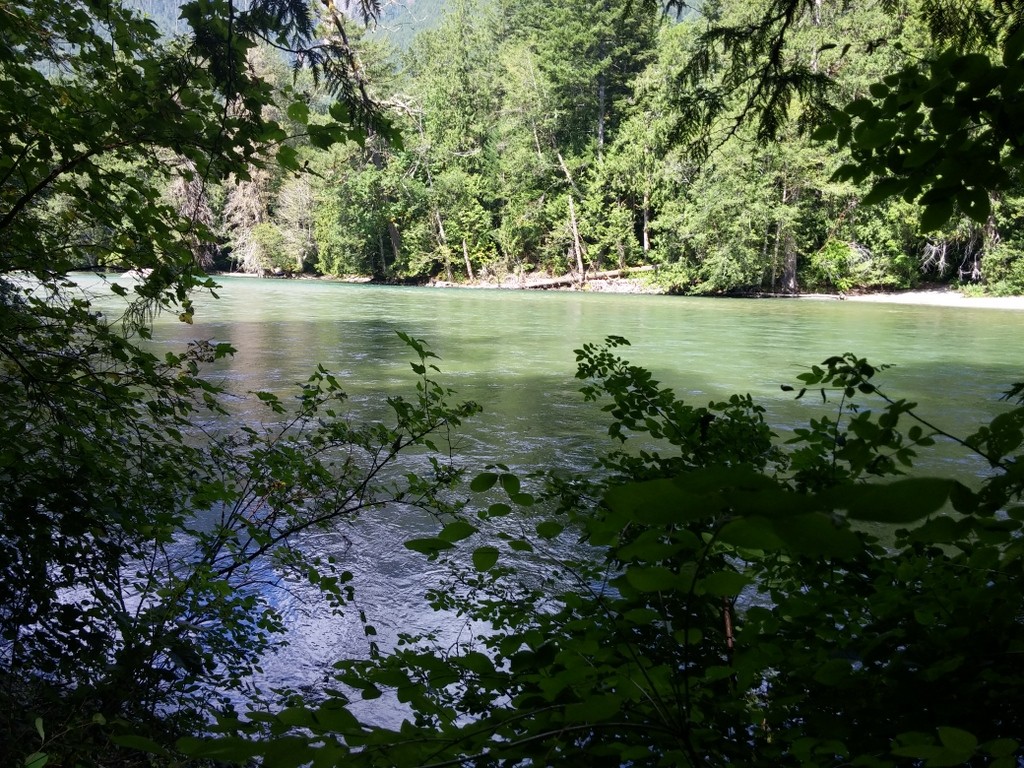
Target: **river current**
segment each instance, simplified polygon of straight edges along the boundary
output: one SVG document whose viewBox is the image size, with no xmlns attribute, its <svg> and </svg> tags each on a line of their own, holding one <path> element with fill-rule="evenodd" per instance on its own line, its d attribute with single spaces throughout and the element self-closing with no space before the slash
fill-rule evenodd
<svg viewBox="0 0 1024 768">
<path fill-rule="evenodd" d="M 922 415 L 946 431 L 963 436 L 1007 406 L 997 400 L 1012 382 L 1024 380 L 1024 312 L 811 300 L 702 299 L 659 296 L 410 288 L 222 277 L 219 297 L 197 296 L 195 323 L 189 327 L 169 315 L 156 318 L 154 344 L 170 350 L 193 338 L 230 342 L 238 353 L 207 372 L 239 394 L 262 388 L 285 397 L 321 363 L 342 380 L 356 418 L 377 418 L 388 394 L 413 394 L 412 355 L 395 331 L 425 340 L 438 357 L 439 382 L 483 406 L 483 413 L 464 426 L 458 444 L 461 461 L 473 472 L 494 461 L 509 464 L 524 473 L 540 468 L 587 469 L 598 451 L 611 446 L 600 406 L 583 402 L 575 374 L 574 349 L 614 333 L 633 344 L 620 352 L 689 402 L 699 405 L 747 392 L 767 408 L 767 419 L 781 434 L 835 409 L 810 396 L 797 403 L 779 384 L 792 384 L 803 369 L 832 355 L 853 352 L 876 364 L 894 363 L 877 381 L 891 396 L 919 402 Z M 439 576 L 429 563 L 403 546 L 404 539 L 431 531 L 429 521 L 384 511 L 367 516 L 345 530 L 320 534 L 306 544 L 341 555 L 356 577 L 357 600 L 386 646 L 401 632 L 436 629 L 440 619 L 424 604 L 423 595 Z M 293 628 L 289 646 L 266 661 L 266 684 L 316 688 L 331 660 L 365 655 L 369 643 L 354 615 L 331 617 L 298 590 L 282 591 L 273 597 Z M 968 478 L 986 471 L 981 461 L 944 449 L 919 465 L 920 471 L 950 472 Z M 100 296 L 106 292 L 100 277 L 84 276 L 79 284 Z M 233 420 L 263 418 L 256 405 L 239 407 Z M 469 630 L 451 619 L 443 629 L 452 641 Z"/>
</svg>

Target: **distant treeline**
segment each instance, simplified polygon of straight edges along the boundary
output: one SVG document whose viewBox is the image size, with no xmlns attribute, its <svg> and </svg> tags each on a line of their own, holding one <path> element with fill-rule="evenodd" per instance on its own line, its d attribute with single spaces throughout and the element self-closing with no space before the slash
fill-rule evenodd
<svg viewBox="0 0 1024 768">
<path fill-rule="evenodd" d="M 833 181 L 834 171 L 848 159 L 844 151 L 809 138 L 819 115 L 806 107 L 799 85 L 777 109 L 781 118 L 773 141 L 760 141 L 752 124 L 735 121 L 750 94 L 722 92 L 723 73 L 712 68 L 694 81 L 691 65 L 706 18 L 696 14 L 680 22 L 655 4 L 622 0 L 529 0 L 482 2 L 455 0 L 439 25 L 418 35 L 404 54 L 352 24 L 351 34 L 370 88 L 386 105 L 402 134 L 401 146 L 378 137 L 321 151 L 308 140 L 305 126 L 280 115 L 306 173 L 261 170 L 212 190 L 181 181 L 168 190 L 222 236 L 216 244 L 197 243 L 197 256 L 224 269 L 372 276 L 387 281 L 488 279 L 531 272 L 565 273 L 652 264 L 667 290 L 698 293 L 903 288 L 924 281 L 960 281 L 1005 294 L 1024 291 L 1022 196 L 1002 192 L 991 199 L 992 215 L 983 223 L 955 215 L 940 231 L 922 231 L 919 205 L 898 198 L 875 205 L 861 204 L 871 184 Z M 804 65 L 809 77 L 829 81 L 830 99 L 842 106 L 863 95 L 884 76 L 936 52 L 915 14 L 893 14 L 876 2 L 830 6 L 796 20 L 779 56 Z M 273 73 L 280 88 L 307 94 L 313 125 L 330 101 L 313 83 L 293 83 L 291 68 L 267 48 L 251 56 L 251 66 Z M 758 3 L 725 0 L 713 8 L 715 22 L 739 25 L 759 12 Z M 695 115 L 710 98 L 728 115 L 698 138 L 691 129 Z M 149 14 L 170 17 L 166 4 L 136 0 Z"/>
</svg>

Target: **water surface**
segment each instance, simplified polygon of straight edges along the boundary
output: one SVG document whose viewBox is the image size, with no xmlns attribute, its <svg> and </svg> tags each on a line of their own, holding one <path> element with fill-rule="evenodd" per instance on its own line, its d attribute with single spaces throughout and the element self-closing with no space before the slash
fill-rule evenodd
<svg viewBox="0 0 1024 768">
<path fill-rule="evenodd" d="M 285 397 L 321 363 L 341 378 L 357 415 L 373 418 L 383 413 L 386 394 L 413 394 L 412 356 L 395 331 L 426 340 L 440 358 L 440 382 L 482 405 L 485 412 L 466 425 L 459 445 L 464 463 L 476 468 L 499 460 L 524 471 L 548 467 L 585 470 L 604 445 L 607 425 L 597 405 L 583 402 L 575 378 L 574 349 L 614 333 L 633 343 L 621 353 L 691 402 L 701 405 L 746 391 L 768 408 L 768 420 L 782 433 L 835 409 L 810 396 L 799 402 L 779 389 L 808 366 L 849 350 L 874 362 L 896 364 L 878 379 L 889 395 L 919 402 L 921 412 L 942 429 L 963 436 L 1005 407 L 997 398 L 1014 381 L 1024 380 L 1024 312 L 810 300 L 735 300 L 626 295 L 405 288 L 221 277 L 220 299 L 197 297 L 195 324 L 187 327 L 170 316 L 158 318 L 154 343 L 175 348 L 190 337 L 230 342 L 238 352 L 208 372 L 238 392 L 267 388 Z M 312 547 L 344 555 L 358 579 L 358 598 L 387 643 L 397 632 L 436 627 L 438 620 L 421 601 L 437 574 L 401 543 L 429 526 L 427 521 L 383 511 L 343 531 L 319 534 Z M 357 622 L 326 617 L 298 592 L 275 597 L 300 633 L 289 648 L 266 664 L 270 681 L 315 685 L 325 661 L 366 652 L 367 643 Z M 922 462 L 923 471 L 952 472 L 968 479 L 986 471 L 983 463 L 950 448 Z M 255 406 L 241 406 L 234 419 L 264 418 Z M 453 638 L 461 631 L 455 623 L 447 628 Z M 94 277 L 84 279 L 93 288 L 102 289 Z"/>
</svg>

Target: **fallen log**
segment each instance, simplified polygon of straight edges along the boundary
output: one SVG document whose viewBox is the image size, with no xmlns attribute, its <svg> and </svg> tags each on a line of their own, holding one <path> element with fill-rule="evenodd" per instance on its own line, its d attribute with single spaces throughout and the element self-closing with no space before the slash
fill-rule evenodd
<svg viewBox="0 0 1024 768">
<path fill-rule="evenodd" d="M 545 289 L 582 284 L 577 274 L 570 274 L 551 279 L 523 282 L 522 289 Z M 656 270 L 654 266 L 648 265 L 639 267 L 596 272 L 587 274 L 582 282 L 584 284 L 590 281 L 626 277 L 635 273 L 650 272 Z"/>
</svg>

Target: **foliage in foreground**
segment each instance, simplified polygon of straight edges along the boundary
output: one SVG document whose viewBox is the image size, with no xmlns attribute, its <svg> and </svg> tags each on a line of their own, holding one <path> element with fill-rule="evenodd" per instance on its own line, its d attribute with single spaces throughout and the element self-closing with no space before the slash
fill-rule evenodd
<svg viewBox="0 0 1024 768">
<path fill-rule="evenodd" d="M 444 508 L 443 491 L 456 475 L 441 453 L 416 476 L 394 475 L 397 458 L 410 447 L 422 452 L 476 406 L 447 406 L 446 393 L 430 380 L 428 350 L 410 338 L 420 379 L 414 398 L 387 400 L 388 418 L 362 426 L 347 419 L 339 382 L 322 368 L 300 387 L 295 402 L 260 393 L 267 425 L 220 431 L 216 425 L 236 403 L 199 372 L 231 351 L 228 345 L 199 342 L 184 351 L 157 355 L 150 343 L 153 315 L 164 310 L 192 323 L 191 289 L 214 288 L 202 273 L 203 244 L 215 239 L 205 215 L 209 181 L 255 173 L 274 161 L 298 171 L 280 103 L 298 126 L 309 111 L 302 93 L 274 91 L 254 63 L 258 41 L 270 41 L 308 64 L 338 103 L 308 131 L 323 146 L 387 127 L 352 77 L 340 39 L 322 39 L 305 0 L 182 2 L 180 34 L 169 40 L 131 5 L 109 0 L 0 4 L 0 484 L 0 765 L 107 765 L 134 759 L 116 746 L 194 732 L 231 699 L 250 692 L 261 654 L 280 640 L 281 621 L 267 595 L 297 579 L 312 583 L 335 608 L 348 598 L 348 577 L 340 564 L 307 560 L 295 539 L 384 502 Z M 99 260 L 134 270 L 132 279 L 110 285 L 126 302 L 109 317 L 68 276 L 69 269 Z"/>
<path fill-rule="evenodd" d="M 958 445 L 987 459 L 994 472 L 975 491 L 947 478 L 897 477 L 918 452 L 951 439 L 922 419 L 911 402 L 891 399 L 876 386 L 874 366 L 851 355 L 830 359 L 801 376 L 801 387 L 834 402 L 834 411 L 797 430 L 784 451 L 763 421 L 762 409 L 745 396 L 699 408 L 687 405 L 613 352 L 623 339 L 579 351 L 579 371 L 587 398 L 607 399 L 613 438 L 646 432 L 661 448 L 613 452 L 602 460 L 602 478 L 548 479 L 542 499 L 524 492 L 520 478 L 503 467 L 491 467 L 472 481 L 474 491 L 493 494 L 476 514 L 451 517 L 435 536 L 406 543 L 451 567 L 451 583 L 431 594 L 432 606 L 482 622 L 486 629 L 455 648 L 437 647 L 427 638 L 406 637 L 394 653 L 366 662 L 342 662 L 337 680 L 355 697 L 389 696 L 409 717 L 397 731 L 360 723 L 337 692 L 318 705 L 220 722 L 232 736 L 178 745 L 188 753 L 238 760 L 261 754 L 267 766 L 345 765 L 591 765 L 1015 766 L 1023 755 L 1024 611 L 1020 445 L 1024 444 L 1024 407 L 1012 407 Z M 876 412 L 859 407 L 865 396 L 878 405 Z"/>
<path fill-rule="evenodd" d="M 197 402 L 194 366 L 225 352 L 201 348 L 163 362 L 135 349 L 132 363 L 152 366 L 158 394 L 114 368 L 81 372 L 87 382 L 109 376 L 119 393 L 86 386 L 76 399 L 65 395 L 48 410 L 8 407 L 0 424 L 5 491 L 0 507 L 6 526 L 0 541 L 3 641 L 0 680 L 4 764 L 15 764 L 33 743 L 31 758 L 85 765 L 103 764 L 114 745 L 156 744 L 196 730 L 215 711 L 230 711 L 238 701 L 263 702 L 265 693 L 253 682 L 266 652 L 286 641 L 276 594 L 306 584 L 321 598 L 323 610 L 340 613 L 353 599 L 352 576 L 341 559 L 308 555 L 302 543 L 311 533 L 334 530 L 376 507 L 437 512 L 450 507 L 447 491 L 459 476 L 446 445 L 449 430 L 478 409 L 474 403 L 448 405 L 449 393 L 429 377 L 429 352 L 417 340 L 404 337 L 418 357 L 413 365 L 420 377 L 414 398 L 389 397 L 383 418 L 361 424 L 349 415 L 338 380 L 322 367 L 301 386 L 293 403 L 260 391 L 266 426 L 225 429 L 215 422 L 229 414 L 211 398 L 219 392 L 204 384 L 211 426 L 196 428 L 204 406 Z M 411 449 L 423 457 L 411 473 L 402 458 Z M 167 396 L 175 380 L 186 395 Z M 108 403 L 116 403 L 116 413 L 101 417 Z M 7 378 L 5 394 L 19 385 Z"/>
</svg>

